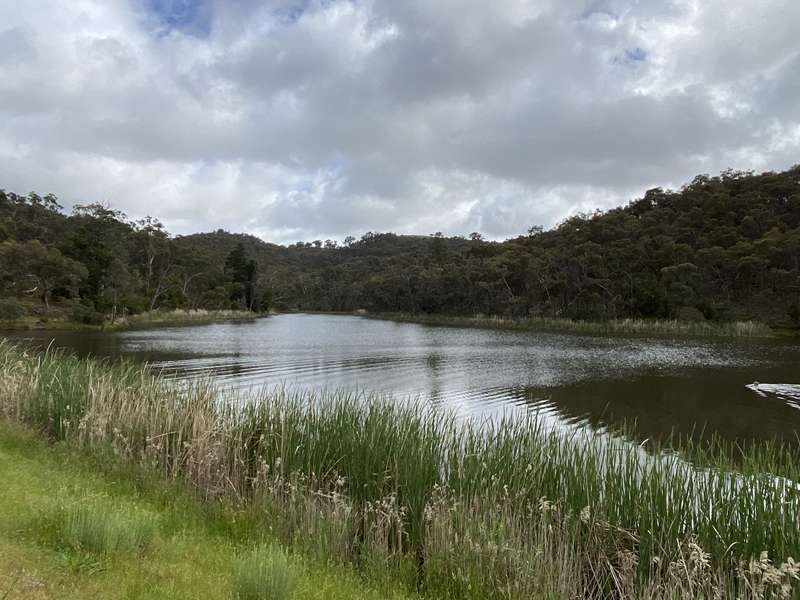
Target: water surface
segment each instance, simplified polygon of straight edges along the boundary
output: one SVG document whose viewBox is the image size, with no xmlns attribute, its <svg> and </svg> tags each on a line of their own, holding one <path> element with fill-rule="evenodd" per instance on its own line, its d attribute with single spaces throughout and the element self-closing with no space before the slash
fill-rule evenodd
<svg viewBox="0 0 800 600">
<path fill-rule="evenodd" d="M 698 434 L 714 432 L 731 439 L 752 440 L 776 438 L 796 441 L 800 430 L 800 347 L 786 340 L 731 340 L 593 336 L 435 327 L 346 316 L 291 314 L 255 320 L 108 333 L 66 332 L 29 332 L 7 336 L 41 345 L 52 344 L 86 354 L 107 357 L 123 356 L 148 362 L 179 378 L 215 377 L 221 383 L 240 388 L 282 386 L 301 389 L 342 388 L 389 394 L 398 398 L 415 397 L 464 415 L 499 414 L 512 409 L 536 412 L 553 424 L 597 428 L 635 421 L 640 439 L 664 437 L 673 431 Z"/>
</svg>

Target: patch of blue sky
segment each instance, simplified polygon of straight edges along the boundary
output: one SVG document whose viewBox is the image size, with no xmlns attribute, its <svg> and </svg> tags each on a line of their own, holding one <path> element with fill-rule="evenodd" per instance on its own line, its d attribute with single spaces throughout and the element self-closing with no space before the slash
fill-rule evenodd
<svg viewBox="0 0 800 600">
<path fill-rule="evenodd" d="M 157 29 L 159 35 L 166 35 L 173 31 L 177 31 L 198 37 L 206 37 L 211 33 L 213 5 L 211 0 L 144 0 L 144 5 L 150 16 L 158 25 Z"/>
<path fill-rule="evenodd" d="M 647 51 L 639 47 L 625 49 L 623 53 L 614 57 L 612 62 L 615 64 L 634 68 L 647 61 L 648 55 Z"/>
<path fill-rule="evenodd" d="M 644 62 L 647 58 L 647 52 L 643 49 L 639 47 L 634 48 L 625 50 L 625 59 L 630 62 Z"/>
<path fill-rule="evenodd" d="M 328 5 L 338 2 L 351 1 L 349 0 L 283 0 L 277 4 L 281 5 L 272 12 L 287 25 L 295 24 L 307 11 L 312 10 L 324 9 Z"/>
</svg>

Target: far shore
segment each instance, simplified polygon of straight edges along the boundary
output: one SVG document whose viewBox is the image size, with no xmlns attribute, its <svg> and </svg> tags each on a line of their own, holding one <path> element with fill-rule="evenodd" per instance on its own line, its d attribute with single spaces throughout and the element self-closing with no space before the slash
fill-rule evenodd
<svg viewBox="0 0 800 600">
<path fill-rule="evenodd" d="M 772 328 L 766 324 L 754 321 L 717 322 L 711 321 L 683 321 L 675 319 L 654 319 L 632 318 L 601 320 L 575 320 L 567 318 L 552 318 L 544 317 L 516 318 L 484 315 L 464 316 L 418 313 L 379 313 L 358 312 L 349 314 L 356 314 L 369 318 L 434 326 L 493 329 L 519 331 L 539 331 L 597 335 L 637 335 L 751 338 L 772 338 L 784 335 L 797 335 L 796 331 L 780 330 Z"/>
<path fill-rule="evenodd" d="M 36 330 L 73 331 L 118 331 L 141 328 L 178 326 L 226 321 L 251 320 L 264 317 L 269 314 L 238 310 L 199 310 L 189 310 L 151 311 L 123 317 L 118 317 L 112 322 L 109 318 L 100 324 L 92 324 L 73 321 L 57 315 L 52 318 L 28 316 L 13 320 L 0 320 L 0 331 L 32 331 Z"/>
<path fill-rule="evenodd" d="M 520 318 L 491 315 L 448 315 L 444 314 L 395 312 L 291 310 L 263 312 L 254 312 L 238 310 L 156 310 L 117 318 L 112 322 L 108 317 L 102 324 L 90 324 L 73 321 L 59 315 L 51 317 L 29 316 L 14 320 L 0 320 L 0 331 L 122 331 L 132 329 L 167 327 L 229 321 L 249 321 L 277 314 L 313 314 L 359 316 L 364 318 L 442 327 L 471 328 L 517 331 L 567 333 L 589 335 L 638 335 L 676 337 L 765 338 L 790 337 L 800 335 L 798 330 L 771 327 L 765 323 L 756 321 L 734 321 L 730 322 L 632 318 L 601 320 L 579 320 L 567 318 L 538 317 Z"/>
</svg>

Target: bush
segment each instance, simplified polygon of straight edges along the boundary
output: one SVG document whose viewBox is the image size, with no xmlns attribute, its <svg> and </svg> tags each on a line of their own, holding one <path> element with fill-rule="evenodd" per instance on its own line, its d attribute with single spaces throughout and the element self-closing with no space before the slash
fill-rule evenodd
<svg viewBox="0 0 800 600">
<path fill-rule="evenodd" d="M 82 304 L 74 304 L 70 313 L 70 320 L 74 322 L 90 325 L 101 325 L 104 321 L 104 316 L 93 308 Z"/>
<path fill-rule="evenodd" d="M 141 296 L 132 294 L 124 297 L 121 303 L 128 312 L 130 314 L 137 314 L 148 311 L 149 303 L 147 299 Z"/>
<path fill-rule="evenodd" d="M 234 574 L 234 597 L 240 600 L 287 600 L 291 597 L 295 582 L 295 574 L 284 551 L 274 546 L 261 546 L 238 560 Z"/>
<path fill-rule="evenodd" d="M 800 303 L 792 305 L 788 308 L 787 313 L 792 321 L 796 326 L 800 326 Z"/>
<path fill-rule="evenodd" d="M 0 320 L 14 320 L 22 317 L 25 313 L 23 306 L 16 300 L 12 298 L 8 298 L 6 299 L 0 299 Z"/>
<path fill-rule="evenodd" d="M 155 529 L 151 516 L 143 513 L 110 511 L 108 507 L 92 502 L 60 508 L 57 524 L 59 544 L 74 550 L 102 555 L 130 552 L 141 552 L 149 546 L 154 535 Z"/>
</svg>

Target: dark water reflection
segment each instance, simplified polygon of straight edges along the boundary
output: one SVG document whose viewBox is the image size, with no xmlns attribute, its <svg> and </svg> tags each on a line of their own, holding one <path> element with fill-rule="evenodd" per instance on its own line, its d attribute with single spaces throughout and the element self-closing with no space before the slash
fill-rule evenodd
<svg viewBox="0 0 800 600">
<path fill-rule="evenodd" d="M 151 363 L 182 379 L 214 375 L 220 383 L 241 388 L 283 385 L 302 389 L 349 388 L 390 394 L 398 398 L 414 396 L 465 415 L 502 413 L 512 407 L 536 412 L 554 424 L 583 424 L 598 427 L 635 421 L 641 438 L 660 438 L 670 433 L 715 432 L 730 439 L 796 439 L 800 428 L 800 384 L 800 347 L 787 341 L 687 340 L 585 336 L 428 327 L 346 316 L 282 315 L 256 321 L 110 333 L 35 332 L 23 334 L 31 343 L 71 348 L 80 353 L 106 357 L 125 356 Z M 756 380 L 765 384 L 761 392 L 745 387 Z M 785 385 L 779 389 L 789 393 L 773 393 L 769 385 Z"/>
</svg>

